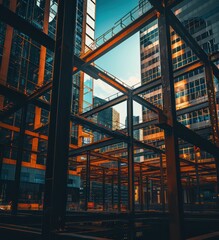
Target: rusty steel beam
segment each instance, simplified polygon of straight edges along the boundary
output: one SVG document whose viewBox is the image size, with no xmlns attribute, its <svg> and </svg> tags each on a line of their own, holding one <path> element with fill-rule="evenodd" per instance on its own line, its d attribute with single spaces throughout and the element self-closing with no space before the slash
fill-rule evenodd
<svg viewBox="0 0 219 240">
<path fill-rule="evenodd" d="M 102 201 L 103 211 L 105 211 L 106 206 L 105 205 L 106 195 L 105 190 L 106 192 L 106 179 L 105 172 L 105 168 L 103 168 L 102 171 Z"/>
<path fill-rule="evenodd" d="M 113 106 L 118 104 L 127 100 L 128 97 L 125 95 L 121 95 L 123 96 L 120 96 L 107 102 L 100 105 L 96 106 L 92 109 L 81 114 L 82 117 L 86 117 L 91 116 L 110 107 L 114 107 Z"/>
<path fill-rule="evenodd" d="M 108 146 L 119 143 L 122 141 L 119 139 L 110 138 L 106 138 L 102 140 L 100 140 L 100 141 L 89 144 L 86 145 L 78 148 L 73 151 L 70 151 L 69 153 L 69 157 L 75 157 L 80 155 L 84 153 L 85 152 L 90 151 L 96 149 L 97 149 Z"/>
<path fill-rule="evenodd" d="M 82 117 L 78 115 L 71 115 L 71 119 L 79 124 L 81 124 L 89 127 L 94 130 L 102 132 L 110 136 L 116 138 L 121 140 L 119 141 L 129 142 L 129 138 L 126 134 L 125 132 L 118 131 L 114 131 L 110 129 L 92 121 Z M 153 146 L 154 145 L 147 144 L 138 140 L 134 139 L 133 138 L 133 143 L 137 146 L 141 148 L 148 149 L 158 153 L 163 153 L 165 152 L 161 150 Z"/>
<path fill-rule="evenodd" d="M 182 191 L 180 171 L 179 155 L 178 138 L 177 133 L 175 127 L 177 121 L 176 116 L 176 108 L 174 88 L 174 81 L 172 65 L 171 43 L 170 36 L 170 22 L 167 11 L 167 7 L 165 7 L 163 12 L 160 15 L 158 19 L 159 38 L 160 46 L 161 75 L 162 88 L 163 102 L 163 111 L 167 118 L 171 126 L 171 129 L 165 129 L 165 141 L 167 178 L 168 198 L 169 220 L 169 227 L 170 231 L 169 240 L 183 240 L 184 238 L 183 208 L 182 195 Z M 155 1 L 153 0 L 149 0 L 153 5 Z M 165 4 L 167 1 L 162 2 Z"/>
<path fill-rule="evenodd" d="M 133 101 L 132 94 L 130 94 L 128 99 L 127 102 L 127 127 L 128 139 L 127 143 L 128 159 L 128 209 L 132 214 L 135 210 L 135 201 L 134 182 L 134 177 L 135 179 L 134 172 L 134 146 L 133 137 L 134 139 L 133 132 Z"/>
<path fill-rule="evenodd" d="M 39 138 L 43 140 L 48 140 L 48 137 L 42 134 L 36 133 L 29 130 L 25 130 L 25 134 L 32 137 L 37 138 Z M 20 128 L 15 126 L 10 125 L 2 122 L 0 122 L 0 128 L 8 129 L 8 130 L 16 132 L 20 132 Z"/>
<path fill-rule="evenodd" d="M 219 147 L 216 146 L 216 145 L 202 137 L 198 134 L 192 130 L 188 128 L 182 124 L 178 122 L 177 121 L 175 128 L 177 132 L 179 138 L 183 139 L 183 140 L 192 144 L 198 147 L 202 150 L 207 152 L 211 154 L 216 158 L 219 158 Z M 161 123 L 157 124 L 156 125 L 165 130 L 165 129 L 167 130 L 172 128 L 173 127 L 166 122 L 159 122 Z"/>
<path fill-rule="evenodd" d="M 71 120 L 76 123 L 82 125 L 89 127 L 93 130 L 96 131 L 101 132 L 108 135 L 109 136 L 117 138 L 121 140 L 123 140 L 123 138 L 128 137 L 125 134 L 111 130 L 111 129 L 100 124 L 96 123 L 91 120 L 84 118 L 78 115 L 73 115 L 72 113 L 71 118 Z"/>
<path fill-rule="evenodd" d="M 86 167 L 86 179 L 85 194 L 85 211 L 89 210 L 88 209 L 88 203 L 90 200 L 90 165 L 91 167 L 90 160 L 90 153 L 91 152 L 87 151 Z"/>
<path fill-rule="evenodd" d="M 205 65 L 205 75 L 207 88 L 208 100 L 209 109 L 210 113 L 211 127 L 212 131 L 213 139 L 214 144 L 219 148 L 219 131 L 218 116 L 216 102 L 216 96 L 214 82 L 213 72 L 211 64 L 208 62 L 206 62 Z M 216 166 L 217 180 L 217 193 L 219 193 L 219 159 L 217 156 L 215 159 Z"/>
<path fill-rule="evenodd" d="M 212 66 L 211 66 L 208 61 L 205 65 L 205 73 L 207 90 L 209 107 L 211 124 L 212 128 L 213 138 L 214 143 L 219 147 L 219 139 L 218 116 L 216 104 L 216 96 L 214 84 L 214 79 L 212 70 Z"/>
<path fill-rule="evenodd" d="M 214 157 L 219 158 L 219 148 L 209 141 L 203 138 L 199 135 L 190 129 L 179 123 L 177 123 L 175 127 L 179 137 L 184 140 L 198 147 L 202 150 L 207 152 L 213 155 Z"/>
<path fill-rule="evenodd" d="M 143 106 L 156 113 L 160 115 L 163 115 L 163 111 L 159 108 L 154 105 L 148 101 L 144 99 L 143 98 L 136 95 L 134 95 L 133 98 L 134 100 Z"/>
</svg>

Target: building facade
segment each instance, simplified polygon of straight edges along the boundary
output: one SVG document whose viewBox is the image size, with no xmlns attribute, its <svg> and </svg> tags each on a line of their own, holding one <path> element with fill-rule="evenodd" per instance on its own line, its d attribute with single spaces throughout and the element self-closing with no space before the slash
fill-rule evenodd
<svg viewBox="0 0 219 240">
<path fill-rule="evenodd" d="M 111 108 L 108 108 L 96 114 L 95 120 L 97 123 L 102 125 L 110 129 L 115 130 L 120 128 L 120 114 L 115 109 Z M 98 97 L 94 96 L 93 101 L 94 106 L 102 105 L 103 104 L 107 102 L 105 99 L 102 99 Z M 105 136 L 103 134 L 95 132 L 94 135 L 94 141 L 98 141 Z"/>
<path fill-rule="evenodd" d="M 54 53 L 39 44 L 23 33 L 1 22 L 0 27 L 0 83 L 18 91 L 22 94 L 29 95 L 33 93 L 46 84 L 52 81 L 52 76 Z M 47 148 L 47 143 L 49 116 L 49 111 L 34 105 L 28 104 L 28 108 L 26 120 L 26 129 L 30 133 L 25 135 L 21 174 L 20 202 L 41 202 L 43 195 L 43 188 L 45 173 L 45 167 Z M 0 142 L 4 149 L 3 156 L 3 162 L 1 172 L 1 190 L 0 195 L 1 201 L 10 202 L 13 189 L 13 183 L 15 175 L 15 167 L 17 156 L 21 109 L 2 122 L 0 138 Z M 35 0 L 31 1 L 21 0 L 13 0 L 9 1 L 3 0 L 3 5 L 54 39 L 55 38 L 58 4 L 56 0 Z M 71 39 L 75 44 L 75 55 L 78 56 L 85 51 L 94 40 L 95 16 L 95 9 L 96 5 L 95 0 L 77 0 L 76 29 L 75 39 Z M 85 95 L 89 86 L 92 94 L 93 81 L 88 75 L 79 72 L 72 77 L 72 112 L 77 113 L 82 111 L 79 107 L 79 101 L 84 102 L 88 101 Z M 80 178 L 74 171 L 69 170 L 69 175 L 68 186 L 72 195 L 73 200 L 76 191 L 79 196 Z M 9 98 L 0 96 L 0 106 L 3 113 L 15 105 Z M 72 124 L 71 133 L 70 144 L 78 144 L 78 128 Z M 41 97 L 41 101 L 50 102 L 51 91 L 49 91 Z M 44 137 L 33 137 L 38 135 L 39 129 Z M 72 197 L 70 193 L 69 200 Z M 92 104 L 92 98 L 90 104 Z"/>
<path fill-rule="evenodd" d="M 206 82 L 204 65 L 174 78 L 177 116 L 178 121 L 200 134 L 205 138 L 212 139 L 212 135 Z M 178 17 L 188 31 L 209 56 L 215 56 L 215 63 L 219 65 L 218 57 L 219 45 L 219 2 L 215 0 L 211 0 L 207 2 L 196 0 L 189 1 L 185 0 L 178 4 L 173 10 L 174 14 Z M 158 82 L 161 75 L 159 39 L 158 19 L 149 24 L 140 31 L 141 72 L 141 83 L 145 85 Z M 173 29 L 170 29 L 172 52 L 172 56 L 173 70 L 176 71 L 194 62 L 198 61 L 198 57 L 194 53 L 184 42 L 181 37 L 177 35 Z M 143 138 L 146 142 L 154 144 L 161 147 L 164 143 L 164 132 L 153 124 L 143 129 Z M 154 84 L 154 86 L 142 94 L 143 97 L 161 109 L 163 104 L 162 95 L 162 89 L 161 84 Z M 194 146 L 186 147 L 180 144 L 180 156 L 188 160 L 195 161 L 197 155 Z M 144 122 L 148 122 L 156 118 L 156 115 L 148 109 L 142 107 Z M 214 78 L 217 106 L 217 111 L 219 114 L 219 80 Z M 207 161 L 213 157 L 204 152 L 199 152 L 198 157 L 198 161 Z M 157 159 L 156 154 L 148 154 L 144 160 L 153 159 Z M 210 179 L 213 176 L 206 176 Z M 182 175 L 183 179 L 186 177 Z M 211 190 L 214 191 L 212 186 Z"/>
</svg>

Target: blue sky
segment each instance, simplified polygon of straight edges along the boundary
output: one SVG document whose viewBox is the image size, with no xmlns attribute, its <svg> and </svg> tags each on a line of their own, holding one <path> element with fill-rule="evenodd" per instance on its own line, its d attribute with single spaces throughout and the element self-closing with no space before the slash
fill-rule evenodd
<svg viewBox="0 0 219 240">
<path fill-rule="evenodd" d="M 96 64 L 117 77 L 126 83 L 130 86 L 140 82 L 140 55 L 139 36 L 139 32 L 134 35 L 96 61 Z M 95 37 L 97 38 L 111 28 L 114 24 L 117 21 L 132 9 L 138 4 L 138 0 L 96 0 L 96 22 Z M 118 91 L 105 84 L 101 80 L 95 81 L 94 88 L 94 94 L 102 98 L 110 96 Z M 124 123 L 126 115 L 126 104 L 125 103 L 118 105 L 115 109 L 120 112 L 121 123 Z M 141 109 L 139 105 L 135 105 L 134 111 L 134 115 L 140 115 Z"/>
</svg>

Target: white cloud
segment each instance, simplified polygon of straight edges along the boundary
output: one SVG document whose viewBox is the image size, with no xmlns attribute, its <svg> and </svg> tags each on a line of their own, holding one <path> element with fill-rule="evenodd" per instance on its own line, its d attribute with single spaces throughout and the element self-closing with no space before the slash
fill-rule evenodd
<svg viewBox="0 0 219 240">
<path fill-rule="evenodd" d="M 94 95 L 104 99 L 114 94 L 118 93 L 120 92 L 116 89 L 107 84 L 103 81 L 99 79 L 98 80 L 94 80 Z M 138 85 L 140 84 L 140 80 L 139 77 L 135 76 L 131 76 L 127 79 L 120 79 L 123 83 L 129 85 L 127 86 L 131 87 L 137 84 Z"/>
<path fill-rule="evenodd" d="M 94 80 L 94 96 L 97 96 L 103 99 L 109 100 L 107 98 L 113 95 L 118 93 L 121 95 L 122 93 L 112 87 L 101 80 L 99 78 L 98 80 Z M 126 102 L 124 102 L 114 107 L 114 109 L 118 111 L 120 114 L 120 122 L 124 124 L 127 112 L 126 114 Z M 127 79 L 121 79 L 121 81 L 122 81 L 129 86 L 132 87 L 132 86 L 140 83 L 140 81 L 139 77 L 135 76 L 131 76 Z M 138 104 L 134 103 L 134 116 L 139 115 L 141 119 L 142 112 L 141 114 L 141 106 Z M 110 99 L 117 97 L 115 96 Z"/>
<path fill-rule="evenodd" d="M 131 87 L 137 84 L 140 84 L 140 80 L 139 77 L 135 76 L 130 76 L 127 80 L 123 80 L 125 83 Z"/>
</svg>

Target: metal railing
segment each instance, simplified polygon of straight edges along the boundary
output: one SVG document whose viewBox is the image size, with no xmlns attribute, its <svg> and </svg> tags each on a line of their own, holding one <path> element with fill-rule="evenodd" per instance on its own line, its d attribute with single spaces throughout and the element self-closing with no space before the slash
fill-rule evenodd
<svg viewBox="0 0 219 240">
<path fill-rule="evenodd" d="M 144 1 L 143 1 L 139 4 L 133 9 L 125 15 L 119 20 L 114 24 L 114 26 L 99 37 L 92 43 L 88 46 L 90 47 L 85 48 L 85 51 L 82 55 L 81 53 L 81 57 L 84 57 L 87 53 L 92 51 L 103 44 L 111 38 L 133 22 L 141 16 L 147 11 L 152 8 L 151 4 L 146 0 Z"/>
</svg>

